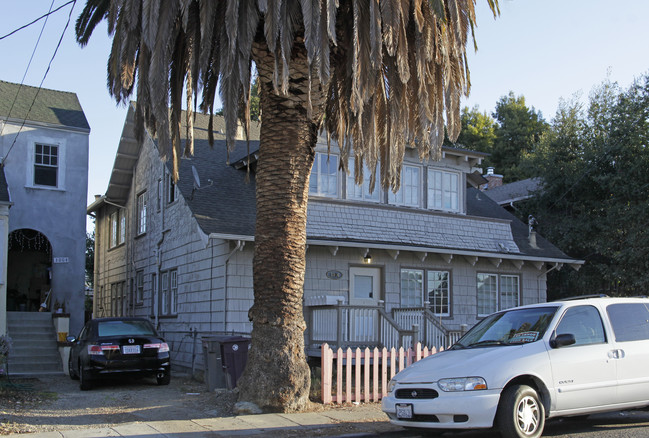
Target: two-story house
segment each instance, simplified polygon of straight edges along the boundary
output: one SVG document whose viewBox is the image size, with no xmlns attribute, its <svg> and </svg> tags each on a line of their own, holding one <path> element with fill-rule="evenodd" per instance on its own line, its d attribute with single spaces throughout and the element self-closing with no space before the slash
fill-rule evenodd
<svg viewBox="0 0 649 438">
<path fill-rule="evenodd" d="M 0 180 L 0 266 L 1 273 L 0 280 L 0 334 L 7 332 L 8 314 L 14 314 L 16 321 L 30 325 L 30 314 L 41 313 L 44 318 L 49 318 L 49 330 L 53 333 L 51 312 L 58 310 L 70 315 L 70 331 L 77 331 L 83 326 L 84 310 L 86 216 L 90 127 L 75 93 L 38 88 L 0 81 L 0 157 L 2 176 Z M 51 341 L 56 355 L 56 338 Z"/>
<path fill-rule="evenodd" d="M 507 212 L 474 187 L 485 181 L 476 172 L 485 154 L 467 150 L 444 147 L 442 161 L 421 163 L 414 150 L 407 150 L 399 191 L 395 193 L 354 185 L 353 177 L 339 172 L 339 156 L 333 147 L 330 155 L 325 141 L 319 142 L 310 181 L 304 302 L 307 325 L 306 342 L 310 354 L 317 354 L 317 346 L 324 342 L 339 345 L 400 345 L 416 336 L 430 345 L 445 346 L 460 332 L 495 310 L 546 300 L 546 272 L 567 265 L 577 266 L 584 262 L 570 258 Z M 95 317 L 117 315 L 149 316 L 169 340 L 176 365 L 195 369 L 202 366 L 200 336 L 207 334 L 249 334 L 251 327 L 247 314 L 253 300 L 252 264 L 255 228 L 255 165 L 258 154 L 258 141 L 239 141 L 227 161 L 222 119 L 214 119 L 215 146 L 210 148 L 207 138 L 208 117 L 197 113 L 195 123 L 195 155 L 181 161 L 179 182 L 173 183 L 168 165 L 160 160 L 155 140 L 150 136 L 140 145 L 134 138 L 133 107 L 128 112 L 107 192 L 87 208 L 96 218 L 96 240 Z"/>
</svg>

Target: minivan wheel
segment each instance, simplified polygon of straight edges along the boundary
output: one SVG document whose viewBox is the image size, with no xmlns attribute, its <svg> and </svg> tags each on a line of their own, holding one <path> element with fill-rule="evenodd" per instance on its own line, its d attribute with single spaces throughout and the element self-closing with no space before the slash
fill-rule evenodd
<svg viewBox="0 0 649 438">
<path fill-rule="evenodd" d="M 544 428 L 545 418 L 544 407 L 536 391 L 532 388 L 526 385 L 516 385 L 508 388 L 502 393 L 500 402 L 497 413 L 497 424 L 503 438 L 537 438 L 541 436 Z"/>
</svg>

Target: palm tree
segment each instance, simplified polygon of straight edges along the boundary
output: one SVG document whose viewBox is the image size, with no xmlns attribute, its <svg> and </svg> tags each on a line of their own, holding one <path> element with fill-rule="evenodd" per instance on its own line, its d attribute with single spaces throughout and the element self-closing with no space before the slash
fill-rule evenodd
<svg viewBox="0 0 649 438">
<path fill-rule="evenodd" d="M 475 24 L 475 0 L 163 0 L 88 0 L 76 26 L 78 42 L 84 46 L 98 23 L 105 19 L 114 41 L 108 62 L 108 90 L 119 103 L 128 100 L 137 87 L 136 123 L 141 134 L 145 125 L 156 134 L 161 155 L 172 159 L 176 178 L 180 155 L 192 153 L 192 114 L 201 98 L 199 109 L 213 114 L 217 84 L 224 109 L 229 147 L 233 146 L 238 119 L 248 128 L 251 74 L 257 68 L 262 118 L 259 159 L 256 178 L 257 216 L 253 266 L 254 304 L 248 314 L 254 326 L 247 368 L 239 383 L 241 401 L 248 401 L 268 410 L 292 411 L 304 409 L 308 402 L 310 375 L 305 355 L 302 299 L 305 267 L 307 202 L 310 175 L 318 132 L 325 127 L 328 137 L 338 142 L 343 167 L 352 152 L 356 158 L 355 179 L 362 184 L 364 162 L 371 171 L 380 165 L 380 185 L 399 189 L 400 171 L 406 145 L 417 146 L 421 158 L 439 158 L 445 126 L 452 141 L 460 131 L 460 97 L 470 90 L 465 46 Z M 182 92 L 186 91 L 188 138 L 183 152 L 180 139 Z M 495 17 L 498 9 L 497 0 L 487 0 Z M 374 172 L 370 171 L 370 187 L 375 187 Z"/>
</svg>

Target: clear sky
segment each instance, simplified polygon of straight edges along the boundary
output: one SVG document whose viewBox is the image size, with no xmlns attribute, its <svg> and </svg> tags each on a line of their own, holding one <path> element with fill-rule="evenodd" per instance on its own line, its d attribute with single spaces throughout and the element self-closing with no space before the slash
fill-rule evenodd
<svg viewBox="0 0 649 438">
<path fill-rule="evenodd" d="M 525 97 L 527 104 L 541 111 L 548 122 L 554 115 L 560 98 L 569 98 L 579 91 L 585 99 L 591 89 L 603 81 L 610 71 L 610 79 L 627 88 L 635 78 L 649 71 L 649 0 L 500 0 L 501 16 L 494 21 L 485 0 L 477 0 L 478 26 L 476 30 L 478 53 L 469 47 L 469 62 L 472 84 L 471 96 L 462 103 L 491 113 L 500 97 L 511 91 Z M 42 87 L 77 93 L 91 128 L 88 203 L 94 201 L 94 194 L 105 194 L 127 110 L 118 106 L 110 99 L 106 86 L 106 63 L 111 44 L 104 23 L 96 30 L 87 47 L 81 49 L 74 40 L 74 23 L 86 1 L 79 0 L 74 9 L 71 21 Z M 3 57 L 0 80 L 21 83 L 26 72 L 24 83 L 33 87 L 40 84 L 66 23 L 72 5 L 68 5 L 49 17 L 29 69 L 28 65 L 43 25 L 44 19 L 0 41 L 0 53 Z M 64 4 L 68 0 L 1 0 L 0 37 L 5 35 L 48 12 Z"/>
</svg>

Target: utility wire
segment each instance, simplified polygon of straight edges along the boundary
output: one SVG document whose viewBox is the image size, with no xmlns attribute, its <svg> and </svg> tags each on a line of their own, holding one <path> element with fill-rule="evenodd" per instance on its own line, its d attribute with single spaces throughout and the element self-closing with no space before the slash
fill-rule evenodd
<svg viewBox="0 0 649 438">
<path fill-rule="evenodd" d="M 5 155 L 0 163 L 0 167 L 4 166 L 4 164 L 9 154 L 13 148 L 23 128 L 36 100 L 44 82 L 50 70 L 53 61 L 61 45 L 64 36 L 70 23 L 72 13 L 76 4 L 76 0 L 72 0 L 65 5 L 72 3 L 73 4 L 70 10 L 68 18 L 65 26 L 62 32 L 54 52 L 49 62 L 46 70 L 41 81 L 23 121 L 20 128 L 13 141 L 6 155 Z"/>
<path fill-rule="evenodd" d="M 45 14 L 29 23 L 24 25 L 5 35 L 0 37 L 0 40 L 4 39 L 28 27 L 42 19 L 45 18 L 72 3 L 76 3 L 76 0 L 71 0 L 54 10 L 50 10 L 47 14 Z"/>
<path fill-rule="evenodd" d="M 41 38 L 47 23 L 50 14 L 54 5 L 55 0 L 52 0 L 50 7 L 50 12 L 44 16 L 46 17 L 38 37 L 36 44 L 32 53 L 24 74 L 22 78 L 17 92 L 14 98 L 10 108 L 5 119 L 5 123 L 0 126 L 0 137 L 2 136 L 6 123 L 10 117 L 21 90 L 30 67 L 32 62 Z"/>
</svg>

